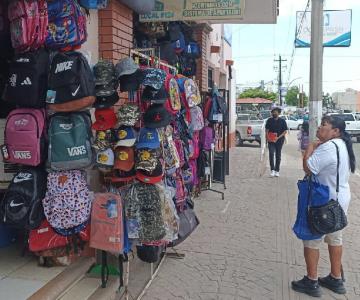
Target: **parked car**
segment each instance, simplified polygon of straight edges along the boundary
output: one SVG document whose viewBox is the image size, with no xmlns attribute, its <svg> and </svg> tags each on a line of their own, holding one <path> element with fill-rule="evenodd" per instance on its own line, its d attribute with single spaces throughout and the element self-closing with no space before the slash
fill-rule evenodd
<svg viewBox="0 0 360 300">
<path fill-rule="evenodd" d="M 301 127 L 303 123 L 303 119 L 299 119 L 295 117 L 290 115 L 291 116 L 285 115 L 281 115 L 280 118 L 284 119 L 286 122 L 289 130 L 300 130 Z"/>
<path fill-rule="evenodd" d="M 252 143 L 255 141 L 261 144 L 261 136 L 262 128 L 264 125 L 264 120 L 259 119 L 256 115 L 244 114 L 238 114 L 237 116 L 236 127 L 236 145 L 238 146 L 242 146 L 245 141 Z"/>
<path fill-rule="evenodd" d="M 345 121 L 346 125 L 346 130 L 352 137 L 356 137 L 358 143 L 359 141 L 360 143 L 360 120 L 357 120 L 356 115 L 357 114 L 349 113 L 331 113 L 327 115 L 329 115 L 338 117 Z"/>
</svg>

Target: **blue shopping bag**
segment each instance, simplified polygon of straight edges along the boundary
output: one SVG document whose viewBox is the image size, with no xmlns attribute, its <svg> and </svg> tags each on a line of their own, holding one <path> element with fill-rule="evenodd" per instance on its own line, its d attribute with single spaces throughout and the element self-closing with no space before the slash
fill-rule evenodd
<svg viewBox="0 0 360 300">
<path fill-rule="evenodd" d="M 311 203 L 311 206 L 320 206 L 326 204 L 330 198 L 329 187 L 324 185 L 320 184 L 316 176 L 312 175 L 313 176 L 306 176 L 303 180 L 299 180 L 297 184 L 299 192 L 298 195 L 298 200 L 297 215 L 295 223 L 293 227 L 293 231 L 298 238 L 302 240 L 311 240 L 320 239 L 322 235 L 315 234 L 311 232 L 308 219 L 308 208 Z"/>
</svg>

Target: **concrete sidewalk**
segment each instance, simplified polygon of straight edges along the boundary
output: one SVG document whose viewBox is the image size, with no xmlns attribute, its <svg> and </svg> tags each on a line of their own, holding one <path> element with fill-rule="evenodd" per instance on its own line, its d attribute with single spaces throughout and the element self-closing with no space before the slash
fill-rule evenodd
<svg viewBox="0 0 360 300">
<path fill-rule="evenodd" d="M 297 201 L 297 180 L 302 177 L 300 153 L 297 149 L 296 134 L 292 133 L 288 144 L 284 146 L 282 169 L 280 178 L 270 178 L 268 168 L 263 176 L 259 176 L 260 165 L 259 156 L 259 148 L 245 147 L 234 149 L 231 154 L 231 173 L 227 180 L 227 188 L 224 202 L 216 193 L 204 192 L 196 202 L 196 211 L 199 216 L 201 223 L 195 233 L 186 241 L 178 247 L 179 251 L 186 254 L 185 260 L 167 258 L 153 283 L 143 298 L 148 300 L 201 299 L 211 300 L 244 299 L 265 300 L 314 299 L 294 292 L 290 288 L 290 280 L 302 278 L 305 273 L 302 244 L 294 235 L 291 228 L 295 220 Z M 349 227 L 345 230 L 344 239 L 345 250 L 343 261 L 346 278 L 347 296 L 338 296 L 324 289 L 323 299 L 360 299 L 360 177 L 354 175 L 351 179 L 352 195 L 352 202 L 350 206 Z M 321 248 L 321 255 L 319 273 L 326 276 L 329 272 L 329 265 L 326 244 Z"/>
</svg>

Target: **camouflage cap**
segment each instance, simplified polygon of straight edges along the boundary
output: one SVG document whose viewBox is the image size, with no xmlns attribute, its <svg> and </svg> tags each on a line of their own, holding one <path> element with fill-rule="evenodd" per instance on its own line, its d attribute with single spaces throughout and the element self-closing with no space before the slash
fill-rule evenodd
<svg viewBox="0 0 360 300">
<path fill-rule="evenodd" d="M 131 104 L 124 104 L 119 108 L 118 113 L 118 126 L 123 126 L 121 125 L 128 126 L 134 126 L 139 119 L 140 117 L 140 110 L 138 106 Z"/>
</svg>

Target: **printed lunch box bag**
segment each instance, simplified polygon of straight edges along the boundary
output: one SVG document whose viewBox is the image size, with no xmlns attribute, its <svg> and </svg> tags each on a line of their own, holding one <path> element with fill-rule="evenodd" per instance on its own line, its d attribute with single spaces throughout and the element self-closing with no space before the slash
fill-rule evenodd
<svg viewBox="0 0 360 300">
<path fill-rule="evenodd" d="M 51 117 L 48 134 L 49 138 L 48 161 L 51 169 L 56 171 L 78 169 L 88 168 L 93 162 L 93 153 L 91 145 L 92 141 L 91 122 L 89 115 L 83 112 L 76 112 L 78 113 L 61 114 L 57 114 Z"/>
</svg>

